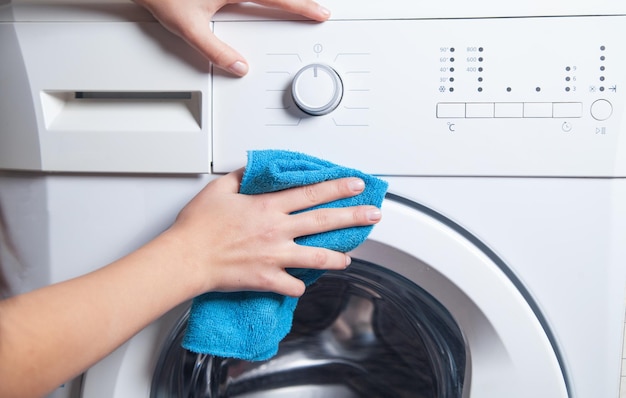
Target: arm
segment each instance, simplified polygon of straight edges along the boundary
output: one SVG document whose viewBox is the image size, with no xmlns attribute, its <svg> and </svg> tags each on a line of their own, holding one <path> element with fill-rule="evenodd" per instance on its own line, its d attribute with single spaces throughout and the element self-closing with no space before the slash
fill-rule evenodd
<svg viewBox="0 0 626 398">
<path fill-rule="evenodd" d="M 351 260 L 344 254 L 324 249 L 296 245 L 294 237 L 352 226 L 375 224 L 380 218 L 380 210 L 369 206 L 335 209 L 323 209 L 291 215 L 295 211 L 333 200 L 358 194 L 364 188 L 358 179 L 342 179 L 270 194 L 249 196 L 238 194 L 242 170 L 210 182 L 180 213 L 174 224 L 151 242 L 125 257 L 87 275 L 5 300 L 0 302 L 0 397 L 40 396 L 80 373 L 116 348 L 161 315 L 177 305 L 203 292 L 245 290 L 272 291 L 296 297 L 304 292 L 303 282 L 286 273 L 285 267 L 301 267 L 323 269 L 345 269 Z"/>
<path fill-rule="evenodd" d="M 237 76 L 244 76 L 248 71 L 248 64 L 242 56 L 229 46 L 217 38 L 210 29 L 210 20 L 216 12 L 226 4 L 243 2 L 246 0 L 133 0 L 138 4 L 148 9 L 161 24 L 173 33 L 182 38 L 217 66 Z M 317 21 L 324 21 L 329 18 L 330 12 L 312 0 L 254 0 L 254 2 L 264 6 L 280 9 L 294 14 L 298 14 Z"/>
</svg>

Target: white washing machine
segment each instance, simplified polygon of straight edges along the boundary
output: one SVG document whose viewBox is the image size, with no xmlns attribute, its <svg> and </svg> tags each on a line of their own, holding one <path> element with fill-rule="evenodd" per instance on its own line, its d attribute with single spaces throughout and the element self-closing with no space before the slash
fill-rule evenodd
<svg viewBox="0 0 626 398">
<path fill-rule="evenodd" d="M 434 2 L 327 0 L 334 17 L 321 25 L 253 7 L 233 7 L 215 16 L 215 33 L 246 55 L 252 65 L 249 75 L 241 80 L 208 69 L 201 58 L 134 5 L 123 3 L 36 4 L 17 2 L 0 8 L 0 80 L 3 84 L 0 107 L 0 201 L 14 250 L 0 251 L 17 293 L 87 272 L 133 250 L 170 224 L 179 209 L 208 181 L 245 163 L 245 150 L 265 148 L 298 150 L 384 177 L 390 184 L 382 222 L 353 254 L 354 264 L 346 272 L 325 274 L 300 300 L 291 334 L 282 342 L 278 356 L 267 362 L 253 363 L 190 354 L 180 348 L 188 303 L 174 309 L 85 373 L 82 378 L 59 388 L 52 396 L 105 397 L 387 397 L 617 397 L 619 389 L 626 275 L 626 129 L 623 125 L 626 83 L 626 4 L 620 0 L 510 3 L 485 0 Z"/>
</svg>

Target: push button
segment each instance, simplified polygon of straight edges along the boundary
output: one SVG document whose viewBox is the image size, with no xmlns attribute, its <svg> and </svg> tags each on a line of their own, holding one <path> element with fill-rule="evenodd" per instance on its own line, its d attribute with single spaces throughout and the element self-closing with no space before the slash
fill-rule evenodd
<svg viewBox="0 0 626 398">
<path fill-rule="evenodd" d="M 464 103 L 461 102 L 457 103 L 437 103 L 437 117 L 440 118 L 581 118 L 583 115 L 583 103 L 579 102 L 470 102 Z M 606 100 L 598 100 L 591 105 L 591 113 L 594 118 L 601 121 L 607 119 L 611 116 L 613 108 L 611 103 Z"/>
<path fill-rule="evenodd" d="M 466 103 L 466 118 L 494 118 L 494 103 Z"/>
<path fill-rule="evenodd" d="M 437 118 L 465 118 L 465 107 L 466 107 L 465 103 L 437 103 Z"/>
<path fill-rule="evenodd" d="M 578 118 L 582 117 L 582 103 L 578 102 L 554 102 L 553 105 L 553 117 L 558 118 Z"/>
<path fill-rule="evenodd" d="M 591 107 L 591 114 L 593 118 L 599 121 L 603 121 L 609 118 L 612 114 L 613 109 L 612 104 L 607 100 L 601 99 L 594 102 Z"/>
<path fill-rule="evenodd" d="M 553 106 L 551 102 L 545 102 L 547 103 L 539 102 L 528 102 L 524 104 L 523 118 L 550 118 L 553 116 L 552 111 Z"/>
<path fill-rule="evenodd" d="M 521 118 L 523 115 L 523 103 L 514 103 L 495 103 L 495 110 L 494 108 L 496 118 Z"/>
</svg>

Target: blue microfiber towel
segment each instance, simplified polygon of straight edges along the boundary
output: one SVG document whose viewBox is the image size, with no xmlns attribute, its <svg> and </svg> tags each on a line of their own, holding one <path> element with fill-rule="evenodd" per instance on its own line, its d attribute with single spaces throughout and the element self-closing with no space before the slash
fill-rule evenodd
<svg viewBox="0 0 626 398">
<path fill-rule="evenodd" d="M 211 292 L 197 297 L 193 300 L 185 336 L 182 344 L 185 349 L 198 353 L 256 361 L 269 359 L 277 353 L 279 342 L 289 333 L 298 299 L 269 292 L 239 292 L 229 293 Z M 248 163 L 241 182 L 240 193 L 253 194 L 272 192 L 344 177 L 359 177 L 365 181 L 365 190 L 361 194 L 314 207 L 346 207 L 366 204 L 381 207 L 388 183 L 375 177 L 301 153 L 279 150 L 248 151 Z M 353 250 L 366 239 L 373 226 L 360 226 L 300 237 L 295 240 L 298 244 L 310 246 L 323 247 L 342 252 Z M 290 268 L 288 272 L 304 281 L 308 287 L 324 273 L 319 270 Z"/>
</svg>

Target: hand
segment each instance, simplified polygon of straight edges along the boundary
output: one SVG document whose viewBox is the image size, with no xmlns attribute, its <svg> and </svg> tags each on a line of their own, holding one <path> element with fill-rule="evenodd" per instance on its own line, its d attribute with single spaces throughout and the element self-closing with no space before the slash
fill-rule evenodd
<svg viewBox="0 0 626 398">
<path fill-rule="evenodd" d="M 185 264 L 202 275 L 198 280 L 203 282 L 198 293 L 206 291 L 237 291 L 241 290 L 270 291 L 292 296 L 301 296 L 304 292 L 304 283 L 286 272 L 284 268 L 344 269 L 351 263 L 348 255 L 326 249 L 299 245 L 293 241 L 297 237 L 348 227 L 375 224 L 381 219 L 380 210 L 372 206 L 361 206 L 349 208 L 325 208 L 294 214 L 290 213 L 335 200 L 356 195 L 364 190 L 363 180 L 355 178 L 340 179 L 278 192 L 259 195 L 238 194 L 243 168 L 210 183 L 182 210 L 173 226 L 166 233 L 174 237 L 180 250 L 185 250 Z"/>
<path fill-rule="evenodd" d="M 65 381 L 79 374 L 175 306 L 207 291 L 233 291 L 242 290 L 271 291 L 295 297 L 303 294 L 305 286 L 302 281 L 288 274 L 284 268 L 299 267 L 322 269 L 344 269 L 351 259 L 344 254 L 321 248 L 297 245 L 293 238 L 335 229 L 377 223 L 381 216 L 380 211 L 372 206 L 313 210 L 297 214 L 289 213 L 363 192 L 362 180 L 352 178 L 336 180 L 274 193 L 250 196 L 237 193 L 243 172 L 239 170 L 211 182 L 181 211 L 173 226 L 145 245 L 114 262 L 88 274 L 0 301 L 0 397 L 44 396 Z"/>
<path fill-rule="evenodd" d="M 148 9 L 161 24 L 169 30 L 183 39 L 217 66 L 237 76 L 242 76 L 246 74 L 249 68 L 245 59 L 233 49 L 214 35 L 210 28 L 210 20 L 217 11 L 227 4 L 244 2 L 246 0 L 133 0 L 138 4 Z M 318 21 L 326 21 L 330 15 L 329 11 L 322 7 L 312 0 L 255 0 L 252 2 L 265 6 L 279 9 L 306 17 Z"/>
</svg>

